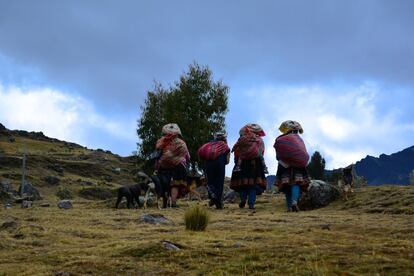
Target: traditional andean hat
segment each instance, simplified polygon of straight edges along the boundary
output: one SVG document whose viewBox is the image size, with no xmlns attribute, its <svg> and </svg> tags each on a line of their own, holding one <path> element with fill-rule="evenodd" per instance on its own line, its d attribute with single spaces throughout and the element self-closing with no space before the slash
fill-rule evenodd
<svg viewBox="0 0 414 276">
<path fill-rule="evenodd" d="M 175 134 L 182 135 L 181 132 L 181 131 L 178 125 L 174 123 L 171 123 L 164 125 L 162 129 L 162 133 L 163 135 L 170 134 Z"/>
<path fill-rule="evenodd" d="M 279 130 L 283 133 L 285 134 L 291 131 L 297 131 L 302 134 L 304 132 L 302 126 L 297 121 L 289 120 L 287 121 L 285 121 L 280 125 Z"/>
</svg>

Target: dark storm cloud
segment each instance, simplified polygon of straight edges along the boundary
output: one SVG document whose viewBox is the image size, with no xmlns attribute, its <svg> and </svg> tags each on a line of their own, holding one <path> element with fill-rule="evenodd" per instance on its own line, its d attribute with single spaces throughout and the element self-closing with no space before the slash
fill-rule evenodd
<svg viewBox="0 0 414 276">
<path fill-rule="evenodd" d="M 231 85 L 238 80 L 289 83 L 320 82 L 334 80 L 348 81 L 369 79 L 411 86 L 414 67 L 414 1 L 360 1 L 0 1 L 0 53 L 20 66 L 34 68 L 49 83 L 83 95 L 106 108 L 113 105 L 118 107 L 135 108 L 141 103 L 146 90 L 152 87 L 154 79 L 166 84 L 173 82 L 193 60 L 212 67 L 216 78 L 221 78 Z"/>
</svg>

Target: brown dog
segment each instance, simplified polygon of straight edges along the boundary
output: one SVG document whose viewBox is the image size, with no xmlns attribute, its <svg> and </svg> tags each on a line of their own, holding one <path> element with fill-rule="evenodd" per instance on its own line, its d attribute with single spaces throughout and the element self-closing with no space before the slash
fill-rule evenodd
<svg viewBox="0 0 414 276">
<path fill-rule="evenodd" d="M 353 187 L 354 181 L 353 165 L 351 165 L 341 170 L 343 171 L 342 172 L 342 176 L 338 181 L 338 186 L 340 190 L 342 195 L 342 199 L 345 201 L 348 201 L 348 197 L 349 193 L 354 193 Z"/>
<path fill-rule="evenodd" d="M 192 200 L 194 196 L 200 201 L 202 200 L 200 193 L 196 190 L 198 188 L 196 187 L 204 186 L 205 184 L 205 178 L 202 176 L 188 176 L 187 179 L 187 184 L 189 191 L 188 196 L 188 200 Z"/>
</svg>

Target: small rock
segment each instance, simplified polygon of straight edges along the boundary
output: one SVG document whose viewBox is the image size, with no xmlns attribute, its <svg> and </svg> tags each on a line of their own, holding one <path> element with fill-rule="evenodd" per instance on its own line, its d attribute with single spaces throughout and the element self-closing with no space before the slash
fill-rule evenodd
<svg viewBox="0 0 414 276">
<path fill-rule="evenodd" d="M 119 174 L 121 172 L 121 168 L 117 167 L 118 168 L 114 168 L 113 171 L 114 173 Z"/>
<path fill-rule="evenodd" d="M 174 223 L 160 214 L 142 214 L 139 219 L 140 221 L 145 223 L 154 224 L 159 225 L 157 224 L 167 225 L 171 225 Z"/>
<path fill-rule="evenodd" d="M 15 137 L 11 137 L 8 139 L 10 143 L 14 143 L 16 141 Z"/>
<path fill-rule="evenodd" d="M 324 224 L 320 225 L 321 229 L 324 230 L 330 230 L 330 226 L 332 225 L 329 224 Z"/>
<path fill-rule="evenodd" d="M 43 203 L 39 205 L 41 206 L 39 207 L 50 207 L 50 203 Z"/>
<path fill-rule="evenodd" d="M 12 231 L 16 229 L 17 229 L 18 225 L 18 222 L 14 220 L 10 220 L 12 221 L 7 221 L 1 224 L 0 227 L 0 231 L 3 230 Z"/>
<path fill-rule="evenodd" d="M 239 248 L 243 245 L 239 242 L 236 242 L 233 246 L 235 248 Z"/>
<path fill-rule="evenodd" d="M 177 251 L 181 250 L 177 245 L 172 243 L 168 241 L 163 241 L 163 243 L 162 243 L 164 248 L 167 248 L 165 249 L 173 251 Z"/>
<path fill-rule="evenodd" d="M 6 204 L 5 205 L 5 209 L 11 209 L 12 207 L 13 206 L 9 203 L 8 203 Z"/>
<path fill-rule="evenodd" d="M 72 275 L 68 272 L 60 271 L 58 272 L 57 272 L 53 275 L 56 276 L 68 276 Z"/>
<path fill-rule="evenodd" d="M 73 208 L 73 206 L 71 200 L 60 200 L 58 203 L 58 207 L 61 209 L 69 209 Z"/>
<path fill-rule="evenodd" d="M 52 176 L 48 176 L 44 178 L 44 181 L 48 184 L 54 186 L 59 185 L 60 179 L 58 177 Z"/>
<path fill-rule="evenodd" d="M 32 207 L 33 201 L 23 200 L 21 204 L 21 207 L 24 208 L 28 208 Z"/>
</svg>

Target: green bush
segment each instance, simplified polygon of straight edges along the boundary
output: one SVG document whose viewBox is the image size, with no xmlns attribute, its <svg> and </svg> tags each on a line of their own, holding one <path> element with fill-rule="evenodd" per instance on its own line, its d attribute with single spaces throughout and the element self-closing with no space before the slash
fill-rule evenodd
<svg viewBox="0 0 414 276">
<path fill-rule="evenodd" d="M 56 196 L 60 199 L 62 200 L 67 199 L 73 199 L 73 195 L 72 191 L 66 188 L 62 188 L 62 187 L 56 192 Z"/>
<path fill-rule="evenodd" d="M 186 228 L 187 230 L 198 231 L 204 231 L 206 228 L 208 224 L 209 220 L 209 215 L 206 209 L 203 208 L 199 206 L 196 206 L 186 210 L 184 219 L 185 221 Z"/>
</svg>

